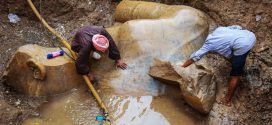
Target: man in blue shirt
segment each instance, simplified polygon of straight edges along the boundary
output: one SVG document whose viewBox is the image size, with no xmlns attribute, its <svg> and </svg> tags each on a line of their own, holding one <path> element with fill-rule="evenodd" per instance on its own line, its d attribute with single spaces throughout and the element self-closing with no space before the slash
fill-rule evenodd
<svg viewBox="0 0 272 125">
<path fill-rule="evenodd" d="M 230 80 L 227 94 L 226 95 L 221 101 L 222 104 L 229 106 L 231 105 L 231 99 L 237 86 L 239 79 L 243 72 L 243 69 L 245 64 L 246 58 L 250 50 L 254 45 L 256 41 L 256 37 L 255 37 L 254 33 L 251 32 L 247 30 L 242 30 L 241 26 L 233 25 L 235 26 L 223 27 L 219 27 L 212 32 L 214 33 L 209 34 L 203 46 L 197 51 L 193 53 L 190 57 L 190 59 L 185 62 L 182 66 L 184 68 L 199 60 L 206 54 L 209 52 L 215 52 L 231 60 L 232 65 L 232 69 L 230 73 Z"/>
</svg>

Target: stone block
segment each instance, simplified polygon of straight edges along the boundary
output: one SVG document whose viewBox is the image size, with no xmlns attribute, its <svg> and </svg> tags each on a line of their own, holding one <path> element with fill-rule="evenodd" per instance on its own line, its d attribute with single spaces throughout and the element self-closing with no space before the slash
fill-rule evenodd
<svg viewBox="0 0 272 125">
<path fill-rule="evenodd" d="M 76 72 L 75 66 L 73 61 L 66 55 L 58 57 L 51 59 L 47 59 L 47 54 L 56 51 L 60 49 L 56 48 L 48 48 L 39 46 L 37 45 L 29 44 L 23 46 L 19 48 L 11 59 L 4 73 L 5 84 L 10 86 L 14 88 L 18 91 L 25 94 L 35 96 L 44 96 L 48 95 L 57 94 L 64 92 L 79 85 L 84 83 L 83 78 L 79 75 Z M 65 49 L 65 51 L 69 53 L 69 51 Z"/>
</svg>

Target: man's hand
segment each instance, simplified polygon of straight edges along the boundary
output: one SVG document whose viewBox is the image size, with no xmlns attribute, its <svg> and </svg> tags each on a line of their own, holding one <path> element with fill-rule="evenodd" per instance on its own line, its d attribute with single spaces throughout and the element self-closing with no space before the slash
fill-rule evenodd
<svg viewBox="0 0 272 125">
<path fill-rule="evenodd" d="M 125 63 L 120 59 L 118 60 L 116 60 L 115 64 L 117 68 L 119 68 L 123 69 L 123 70 L 127 68 L 127 64 Z"/>
<path fill-rule="evenodd" d="M 187 60 L 182 66 L 181 64 L 181 67 L 186 68 L 187 67 L 193 63 L 194 63 L 194 60 L 192 59 Z"/>
</svg>

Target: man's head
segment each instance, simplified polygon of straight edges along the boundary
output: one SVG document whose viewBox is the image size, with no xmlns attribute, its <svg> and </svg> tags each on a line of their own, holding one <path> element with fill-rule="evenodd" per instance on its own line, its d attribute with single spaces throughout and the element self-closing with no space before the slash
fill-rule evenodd
<svg viewBox="0 0 272 125">
<path fill-rule="evenodd" d="M 95 48 L 97 50 L 101 52 L 104 52 L 108 49 L 109 45 L 109 41 L 108 40 L 105 36 L 98 34 L 94 35 L 93 36 L 92 41 L 93 45 Z"/>
</svg>

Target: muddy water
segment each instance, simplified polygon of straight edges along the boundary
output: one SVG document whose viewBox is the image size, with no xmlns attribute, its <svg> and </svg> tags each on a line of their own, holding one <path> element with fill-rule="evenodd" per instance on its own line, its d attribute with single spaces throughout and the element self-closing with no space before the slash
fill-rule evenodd
<svg viewBox="0 0 272 125">
<path fill-rule="evenodd" d="M 175 93 L 179 90 L 171 88 L 172 90 L 162 96 L 140 96 L 138 97 L 134 96 L 114 95 L 110 93 L 100 93 L 110 112 L 112 123 L 115 125 L 193 125 L 198 123 L 202 118 L 196 115 L 197 113 L 189 107 L 185 105 L 180 96 Z M 50 98 L 48 102 L 43 105 L 40 109 L 40 116 L 28 119 L 23 122 L 23 125 L 92 125 L 96 124 L 95 117 L 101 113 L 100 109 L 97 104 L 95 100 L 91 94 L 86 88 L 78 88 L 70 91 Z"/>
</svg>

